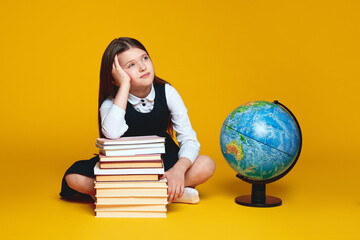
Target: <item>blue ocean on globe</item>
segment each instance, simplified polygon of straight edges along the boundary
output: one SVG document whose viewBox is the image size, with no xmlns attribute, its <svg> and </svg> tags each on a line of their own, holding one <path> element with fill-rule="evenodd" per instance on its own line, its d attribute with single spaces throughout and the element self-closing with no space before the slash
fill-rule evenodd
<svg viewBox="0 0 360 240">
<path fill-rule="evenodd" d="M 220 141 L 221 151 L 229 165 L 240 175 L 252 180 L 266 180 L 274 178 L 285 172 L 295 160 L 299 150 L 300 144 L 300 133 L 296 123 L 290 114 L 282 107 L 274 103 L 263 101 L 254 101 L 242 105 L 231 112 L 224 122 L 221 130 Z"/>
</svg>

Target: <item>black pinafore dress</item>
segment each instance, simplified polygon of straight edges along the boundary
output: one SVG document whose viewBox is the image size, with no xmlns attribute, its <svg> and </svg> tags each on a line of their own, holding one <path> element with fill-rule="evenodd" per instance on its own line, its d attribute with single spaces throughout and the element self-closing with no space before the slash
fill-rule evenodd
<svg viewBox="0 0 360 240">
<path fill-rule="evenodd" d="M 129 128 L 128 129 L 123 136 L 125 137 L 130 136 L 136 136 L 157 135 L 166 138 L 165 145 L 165 154 L 162 155 L 165 171 L 166 171 L 173 167 L 178 160 L 179 147 L 178 146 L 166 131 L 170 120 L 170 112 L 167 105 L 165 90 L 165 85 L 154 84 L 155 93 L 154 106 L 151 112 L 147 113 L 143 113 L 136 111 L 132 105 L 128 102 L 125 117 L 126 122 Z M 74 190 L 69 187 L 66 182 L 65 177 L 67 174 L 74 173 L 95 178 L 94 171 L 94 166 L 99 160 L 99 156 L 95 156 L 89 160 L 81 160 L 76 162 L 66 171 L 62 180 L 62 184 L 60 196 L 64 198 L 72 198 L 73 195 L 85 195 Z"/>
</svg>

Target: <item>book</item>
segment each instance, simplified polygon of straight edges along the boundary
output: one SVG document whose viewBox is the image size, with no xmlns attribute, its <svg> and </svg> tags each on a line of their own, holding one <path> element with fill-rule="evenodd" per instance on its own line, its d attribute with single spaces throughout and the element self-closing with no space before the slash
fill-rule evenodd
<svg viewBox="0 0 360 240">
<path fill-rule="evenodd" d="M 121 150 L 130 149 L 147 148 L 160 148 L 164 146 L 164 143 L 155 143 L 137 144 L 119 145 L 104 145 L 97 143 L 96 142 L 96 147 L 100 148 L 102 150 Z"/>
<path fill-rule="evenodd" d="M 118 212 L 108 211 L 110 212 L 104 211 L 96 211 L 95 209 L 95 216 L 98 217 L 114 217 L 133 218 L 166 218 L 167 216 L 166 212 Z"/>
<path fill-rule="evenodd" d="M 162 160 L 161 154 L 143 154 L 128 156 L 106 156 L 102 154 L 99 154 L 100 163 L 101 162 L 127 162 L 132 161 L 130 162 L 141 161 L 151 161 Z"/>
<path fill-rule="evenodd" d="M 102 145 L 122 145 L 135 144 L 154 143 L 164 143 L 165 141 L 165 137 L 160 137 L 155 135 L 151 135 L 149 136 L 142 136 L 126 137 L 122 137 L 118 139 L 114 139 L 100 138 L 97 139 L 97 143 L 101 144 Z"/>
<path fill-rule="evenodd" d="M 160 204 L 164 204 L 164 205 L 168 203 L 167 200 L 168 196 L 166 194 L 165 196 L 157 197 L 96 197 L 96 204 L 101 204 L 106 205 L 104 204 L 113 205 L 117 204 L 119 205 L 123 204 L 124 205 L 137 205 L 135 204 L 143 205 Z"/>
<path fill-rule="evenodd" d="M 99 162 L 94 166 L 96 196 L 95 211 L 95 217 L 113 217 L 136 218 L 163 218 L 167 216 L 167 201 L 168 197 L 167 190 L 168 188 L 166 179 L 159 180 L 159 176 L 164 173 L 164 167 L 161 153 L 165 153 L 165 137 L 151 136 L 124 137 L 117 139 L 98 138 L 95 146 L 99 148 Z"/>
<path fill-rule="evenodd" d="M 100 169 L 110 169 L 117 168 L 115 169 L 129 168 L 127 169 L 136 168 L 162 168 L 163 166 L 163 165 L 162 161 L 157 161 L 152 162 L 148 161 L 149 162 L 100 162 Z"/>
<path fill-rule="evenodd" d="M 163 167 L 159 168 L 144 168 L 124 169 L 100 169 L 99 164 L 101 163 L 97 162 L 94 168 L 94 173 L 96 176 L 99 175 L 124 175 L 149 174 L 164 174 L 164 169 Z"/>
<path fill-rule="evenodd" d="M 106 156 L 102 154 L 99 154 L 100 162 L 122 162 L 122 161 L 126 162 L 131 161 L 133 162 L 138 161 L 149 161 L 162 160 L 161 155 L 162 154 L 142 154 L 130 156 Z"/>
<path fill-rule="evenodd" d="M 165 153 L 165 147 L 160 147 L 162 148 L 142 148 L 132 149 L 114 150 L 106 150 L 100 149 L 100 153 L 106 156 L 125 156 L 143 154 L 156 154 L 154 153 L 160 154 L 158 153 L 162 154 Z"/>
<path fill-rule="evenodd" d="M 96 182 L 95 180 L 95 189 L 108 188 L 162 188 L 167 187 L 167 178 L 156 181 L 136 182 Z"/>
<path fill-rule="evenodd" d="M 163 187 L 165 188 L 153 188 L 155 189 L 149 188 L 142 188 L 144 189 L 139 188 L 135 189 L 127 188 L 120 189 L 122 188 L 102 189 L 100 188 L 96 189 L 96 197 L 138 197 L 153 196 L 155 197 L 160 196 L 158 197 L 165 196 L 167 193 L 167 187 Z"/>
<path fill-rule="evenodd" d="M 97 204 L 96 207 L 95 211 L 120 211 L 124 212 L 133 211 L 154 212 L 165 212 L 168 210 L 167 209 L 166 205 L 107 205 Z"/>
<path fill-rule="evenodd" d="M 100 175 L 96 176 L 96 181 L 100 182 L 117 181 L 155 181 L 159 179 L 159 175 L 157 174 L 138 174 L 134 175 Z"/>
</svg>

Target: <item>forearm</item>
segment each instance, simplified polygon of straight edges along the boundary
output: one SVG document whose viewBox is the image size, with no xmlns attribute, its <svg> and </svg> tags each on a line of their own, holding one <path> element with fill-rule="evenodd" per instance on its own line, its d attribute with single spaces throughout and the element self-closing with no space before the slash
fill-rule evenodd
<svg viewBox="0 0 360 240">
<path fill-rule="evenodd" d="M 127 102 L 129 94 L 130 86 L 130 81 L 129 83 L 125 83 L 121 84 L 115 97 L 113 104 L 117 105 L 119 107 L 125 111 L 126 111 Z"/>
<path fill-rule="evenodd" d="M 102 105 L 100 109 L 101 122 L 102 132 L 106 137 L 111 139 L 115 139 L 120 137 L 127 131 L 128 127 L 125 120 L 125 111 L 127 102 L 128 94 L 128 89 L 124 83 L 123 87 L 119 88 L 114 100 L 109 99 L 105 100 Z"/>
<path fill-rule="evenodd" d="M 174 172 L 175 171 L 179 171 L 184 174 L 185 174 L 186 171 L 190 168 L 192 164 L 191 160 L 185 157 L 181 157 L 173 167 Z"/>
</svg>

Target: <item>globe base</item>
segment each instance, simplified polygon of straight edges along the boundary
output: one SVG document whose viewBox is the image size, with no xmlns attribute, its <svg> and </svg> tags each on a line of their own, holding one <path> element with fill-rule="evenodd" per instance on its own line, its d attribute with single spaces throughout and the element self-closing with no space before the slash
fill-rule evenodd
<svg viewBox="0 0 360 240">
<path fill-rule="evenodd" d="M 274 207 L 282 205 L 282 200 L 279 198 L 271 196 L 266 196 L 265 199 L 265 203 L 260 203 L 252 202 L 252 196 L 250 195 L 243 195 L 245 196 L 240 196 L 235 198 L 235 202 L 240 205 L 252 207 Z"/>
<path fill-rule="evenodd" d="M 282 204 L 282 200 L 279 198 L 271 196 L 266 196 L 265 191 L 266 193 L 266 184 L 262 183 L 253 183 L 252 186 L 252 193 L 251 195 L 247 195 L 236 197 L 235 200 L 236 203 L 244 206 L 257 207 L 272 207 L 279 206 Z"/>
</svg>

